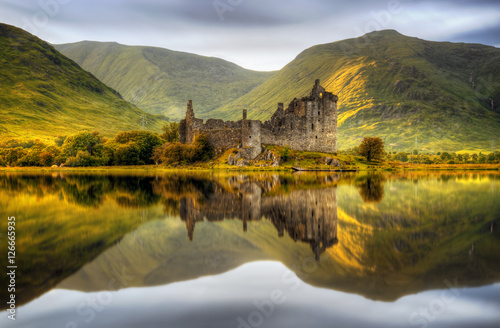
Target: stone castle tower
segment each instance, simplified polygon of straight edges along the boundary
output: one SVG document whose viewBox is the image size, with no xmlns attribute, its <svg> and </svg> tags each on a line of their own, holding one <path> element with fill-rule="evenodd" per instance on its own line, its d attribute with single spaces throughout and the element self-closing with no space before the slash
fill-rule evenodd
<svg viewBox="0 0 500 328">
<path fill-rule="evenodd" d="M 246 159 L 254 159 L 262 152 L 262 144 L 288 146 L 292 149 L 302 151 L 315 151 L 329 153 L 337 153 L 337 96 L 328 92 L 320 85 L 320 81 L 316 80 L 313 88 L 309 96 L 299 99 L 295 98 L 285 110 L 282 103 L 278 104 L 278 108 L 269 121 L 263 123 L 258 120 L 248 120 L 247 111 L 243 109 L 243 119 L 236 122 L 210 119 L 205 123 L 200 119 L 195 118 L 192 101 L 188 100 L 186 118 L 180 122 L 179 133 L 179 140 L 183 143 L 192 143 L 196 134 L 203 133 L 207 135 L 210 142 L 214 148 L 222 148 L 227 149 L 242 145 L 241 156 Z"/>
</svg>

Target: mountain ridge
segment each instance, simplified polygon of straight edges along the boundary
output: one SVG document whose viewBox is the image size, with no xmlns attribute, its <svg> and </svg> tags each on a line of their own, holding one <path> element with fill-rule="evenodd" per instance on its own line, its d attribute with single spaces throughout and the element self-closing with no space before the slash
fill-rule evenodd
<svg viewBox="0 0 500 328">
<path fill-rule="evenodd" d="M 275 72 L 260 72 L 245 69 L 235 64 L 216 57 L 210 57 L 156 47 L 144 46 L 130 46 L 112 42 L 81 41 L 76 43 L 55 45 L 57 49 L 74 60 L 84 68 L 94 74 L 105 83 L 118 90 L 125 98 L 144 110 L 156 114 L 162 114 L 177 120 L 184 118 L 187 99 L 191 99 L 198 104 L 200 111 L 200 117 L 209 118 L 213 109 L 236 99 L 251 90 L 271 76 Z"/>
<path fill-rule="evenodd" d="M 371 32 L 362 37 L 314 46 L 301 52 L 295 59 L 257 88 L 233 102 L 212 112 L 214 118 L 240 119 L 240 108 L 248 108 L 249 118 L 265 120 L 269 118 L 276 109 L 277 103 L 284 102 L 285 106 L 296 97 L 305 96 L 314 80 L 319 78 L 326 90 L 339 95 L 339 149 L 356 147 L 364 136 L 380 136 L 385 140 L 388 150 L 413 150 L 417 139 L 417 147 L 423 151 L 479 151 L 491 150 L 491 138 L 500 139 L 500 111 L 498 105 L 500 101 L 500 79 L 496 73 L 500 71 L 500 48 L 475 44 L 427 41 L 412 37 L 406 37 L 395 30 Z"/>
<path fill-rule="evenodd" d="M 0 74 L 0 99 L 4 105 L 0 110 L 0 135 L 3 139 L 33 137 L 52 141 L 55 136 L 72 134 L 84 130 L 98 130 L 106 136 L 110 137 L 121 131 L 140 129 L 144 118 L 146 127 L 159 132 L 165 118 L 148 114 L 124 100 L 118 92 L 107 86 L 90 73 L 82 69 L 72 60 L 64 56 L 46 42 L 18 28 L 0 23 L 0 63 L 2 67 Z"/>
</svg>

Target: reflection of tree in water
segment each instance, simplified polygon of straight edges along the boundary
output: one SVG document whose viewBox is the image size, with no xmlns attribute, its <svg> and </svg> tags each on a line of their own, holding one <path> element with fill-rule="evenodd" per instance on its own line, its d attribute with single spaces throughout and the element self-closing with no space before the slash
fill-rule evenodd
<svg viewBox="0 0 500 328">
<path fill-rule="evenodd" d="M 115 200 L 120 207 L 129 208 L 146 208 L 158 204 L 162 198 L 153 189 L 153 183 L 155 177 L 116 176 L 76 174 L 56 174 L 52 175 L 17 175 L 5 176 L 0 179 L 0 190 L 7 190 L 10 194 L 21 193 L 25 194 L 28 193 L 40 196 L 53 194 L 57 194 L 69 203 L 85 207 L 92 207 L 97 208 L 101 206 L 107 197 Z"/>
<path fill-rule="evenodd" d="M 150 177 L 138 177 L 124 176 L 126 177 L 109 176 L 114 193 L 114 198 L 119 206 L 126 208 L 147 208 L 157 204 L 161 201 L 161 196 L 154 191 L 153 183 L 156 178 Z"/>
<path fill-rule="evenodd" d="M 365 178 L 360 182 L 356 183 L 359 190 L 360 195 L 365 203 L 377 203 L 381 202 L 384 196 L 384 186 L 385 178 L 381 175 L 372 175 Z"/>
<path fill-rule="evenodd" d="M 159 196 L 164 207 L 164 213 L 171 215 L 179 215 L 180 207 L 180 200 L 186 197 L 190 197 L 194 199 L 198 202 L 202 203 L 212 195 L 215 193 L 215 183 L 210 180 L 201 178 L 182 175 L 172 175 L 174 176 L 163 177 L 155 179 L 152 183 L 153 192 Z"/>
<path fill-rule="evenodd" d="M 81 206 L 98 208 L 104 201 L 105 195 L 112 190 L 108 179 L 103 176 L 68 176 L 58 180 L 65 198 L 68 203 L 76 204 Z"/>
</svg>

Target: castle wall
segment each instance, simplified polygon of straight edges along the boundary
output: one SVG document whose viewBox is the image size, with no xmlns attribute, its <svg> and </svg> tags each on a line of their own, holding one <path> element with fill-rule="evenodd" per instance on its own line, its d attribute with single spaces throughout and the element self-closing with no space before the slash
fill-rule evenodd
<svg viewBox="0 0 500 328">
<path fill-rule="evenodd" d="M 310 95 L 301 99 L 294 99 L 285 110 L 281 102 L 277 110 L 269 121 L 262 123 L 256 120 L 248 120 L 246 110 L 243 111 L 243 119 L 237 122 L 225 121 L 218 119 L 210 119 L 205 123 L 201 120 L 195 118 L 191 100 L 188 103 L 188 109 L 186 115 L 186 119 L 181 121 L 179 129 L 180 142 L 187 143 L 192 143 L 195 135 L 201 133 L 206 134 L 212 146 L 216 148 L 232 148 L 241 143 L 242 147 L 241 154 L 244 159 L 253 159 L 261 153 L 261 144 L 287 146 L 294 150 L 333 153 L 337 153 L 337 96 L 327 92 L 319 83 L 317 79 Z"/>
<path fill-rule="evenodd" d="M 241 141 L 241 129 L 226 129 L 210 130 L 202 129 L 196 131 L 199 133 L 204 133 L 208 138 L 209 143 L 215 148 L 221 149 L 228 149 L 236 147 Z"/>
<path fill-rule="evenodd" d="M 336 96 L 330 93 L 323 93 L 320 98 L 316 99 L 305 98 L 301 100 L 294 99 L 287 110 L 282 110 L 280 106 L 269 122 L 265 122 L 263 126 L 262 141 L 265 144 L 270 144 L 282 146 L 289 146 L 291 149 L 303 151 L 315 151 L 329 153 L 337 153 L 337 117 Z"/>
<path fill-rule="evenodd" d="M 195 119 L 194 112 L 191 99 L 188 101 L 186 118 L 180 122 L 179 129 L 179 142 L 188 144 L 193 142 L 196 136 L 202 133 L 206 135 L 210 144 L 215 148 L 221 148 L 226 149 L 236 147 L 241 141 L 241 136 L 242 126 L 241 121 L 234 122 L 232 121 L 224 121 L 220 119 L 208 119 L 205 124 L 202 119 Z"/>
<path fill-rule="evenodd" d="M 242 121 L 242 158 L 253 159 L 258 156 L 261 152 L 262 143 L 261 138 L 261 122 L 257 120 L 246 120 L 246 119 Z"/>
</svg>

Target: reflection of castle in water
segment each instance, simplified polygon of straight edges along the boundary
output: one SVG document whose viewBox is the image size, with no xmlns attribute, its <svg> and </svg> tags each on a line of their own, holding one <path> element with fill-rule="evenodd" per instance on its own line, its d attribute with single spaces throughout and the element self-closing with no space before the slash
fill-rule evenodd
<svg viewBox="0 0 500 328">
<path fill-rule="evenodd" d="M 257 183 L 243 180 L 234 177 L 229 179 L 229 184 L 236 193 L 229 193 L 222 190 L 219 186 L 215 185 L 215 190 L 202 201 L 198 201 L 193 198 L 183 197 L 180 201 L 180 215 L 182 220 L 186 222 L 189 240 L 193 239 L 195 224 L 206 219 L 211 222 L 229 219 L 238 219 L 243 221 L 243 230 L 247 231 L 247 221 L 258 221 L 263 218 L 271 221 L 276 228 L 280 237 L 286 232 L 294 240 L 308 243 L 318 260 L 320 254 L 337 243 L 337 187 L 318 189 L 296 190 L 289 193 L 272 196 L 263 196 L 264 188 Z"/>
</svg>

